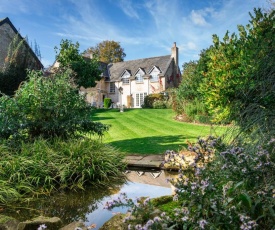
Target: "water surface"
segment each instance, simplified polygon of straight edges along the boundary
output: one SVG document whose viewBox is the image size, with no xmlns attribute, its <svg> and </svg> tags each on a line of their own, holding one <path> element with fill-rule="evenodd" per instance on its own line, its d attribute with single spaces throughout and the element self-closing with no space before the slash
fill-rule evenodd
<svg viewBox="0 0 275 230">
<path fill-rule="evenodd" d="M 165 171 L 129 171 L 131 170 L 125 172 L 127 179 L 127 183 L 111 182 L 109 188 L 100 188 L 90 187 L 83 191 L 78 191 L 62 192 L 49 197 L 40 198 L 33 201 L 23 203 L 15 204 L 9 207 L 5 207 L 3 211 L 0 214 L 12 216 L 21 221 L 42 215 L 51 217 L 55 216 L 60 217 L 64 225 L 65 225 L 75 221 L 83 221 L 87 227 L 91 225 L 96 226 L 94 229 L 98 229 L 115 214 L 119 212 L 124 213 L 129 209 L 125 207 L 117 207 L 111 210 L 104 209 L 105 203 L 110 200 L 115 199 L 123 192 L 126 193 L 128 198 L 136 199 L 139 197 L 150 197 L 152 198 L 172 194 L 172 189 L 170 184 L 165 180 L 170 177 L 174 177 L 174 175 Z"/>
</svg>

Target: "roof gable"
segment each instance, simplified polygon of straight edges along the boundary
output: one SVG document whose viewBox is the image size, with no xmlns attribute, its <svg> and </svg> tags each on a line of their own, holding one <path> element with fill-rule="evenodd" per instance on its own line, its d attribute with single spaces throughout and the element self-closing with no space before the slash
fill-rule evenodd
<svg viewBox="0 0 275 230">
<path fill-rule="evenodd" d="M 125 69 L 121 75 L 121 78 L 129 78 L 131 75 L 131 71 L 127 69 Z"/>
<path fill-rule="evenodd" d="M 161 73 L 162 72 L 160 68 L 156 66 L 151 67 L 153 68 L 148 72 L 148 74 L 155 73 Z"/>
<path fill-rule="evenodd" d="M 43 67 L 43 65 L 32 49 L 28 43 L 21 35 L 11 22 L 9 18 L 7 17 L 1 20 L 0 21 L 0 27 L 5 24 L 8 24 L 10 26 L 14 33 L 18 35 L 20 40 L 23 40 L 25 45 L 39 66 L 41 66 L 42 69 Z M 2 36 L 4 35 L 0 35 Z M 0 38 L 1 40 L 1 37 Z"/>
<path fill-rule="evenodd" d="M 140 74 L 142 76 L 146 74 L 144 69 L 140 68 L 139 68 L 134 75 L 137 76 L 135 75 Z"/>
<path fill-rule="evenodd" d="M 125 70 L 128 70 L 130 74 L 133 73 L 137 74 L 139 70 L 143 70 L 145 74 L 148 74 L 154 67 L 158 67 L 161 72 L 165 73 L 170 64 L 172 60 L 171 55 L 168 55 L 164 56 L 155 57 L 140 59 L 134 60 L 115 63 L 112 63 L 112 65 L 108 65 L 109 72 L 111 81 L 120 81 L 123 74 L 124 74 Z"/>
</svg>

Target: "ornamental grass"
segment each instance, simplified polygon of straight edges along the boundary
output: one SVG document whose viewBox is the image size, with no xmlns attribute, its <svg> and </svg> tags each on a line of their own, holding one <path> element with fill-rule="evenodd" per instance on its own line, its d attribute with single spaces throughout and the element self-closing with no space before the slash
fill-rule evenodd
<svg viewBox="0 0 275 230">
<path fill-rule="evenodd" d="M 91 185 L 102 186 L 115 179 L 124 177 L 122 172 L 125 167 L 125 163 L 123 161 L 124 155 L 112 147 L 101 143 L 98 141 L 93 141 L 87 138 L 75 138 L 64 141 L 60 139 L 56 139 L 49 141 L 42 139 L 38 139 L 31 143 L 21 143 L 17 148 L 8 146 L 7 142 L 2 142 L 0 146 L 1 150 L 0 153 L 1 157 L 0 166 L 0 203 L 4 204 L 26 196 L 30 196 L 42 194 L 50 194 L 55 191 L 78 189 L 84 189 L 84 186 Z"/>
</svg>

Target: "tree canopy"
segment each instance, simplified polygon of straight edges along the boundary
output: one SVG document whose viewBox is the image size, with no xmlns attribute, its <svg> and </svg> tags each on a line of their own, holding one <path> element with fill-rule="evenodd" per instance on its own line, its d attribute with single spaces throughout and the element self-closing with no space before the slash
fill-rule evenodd
<svg viewBox="0 0 275 230">
<path fill-rule="evenodd" d="M 207 49 L 203 51 L 197 65 L 191 62 L 184 66 L 184 75 L 182 83 L 177 93 L 179 97 L 178 101 L 189 102 L 198 98 L 205 106 L 213 121 L 217 123 L 227 123 L 234 122 L 240 126 L 240 128 L 249 132 L 260 127 L 262 132 L 270 133 L 274 132 L 274 128 L 275 94 L 275 70 L 274 66 L 275 60 L 275 41 L 274 37 L 275 31 L 275 13 L 274 9 L 264 14 L 261 9 L 254 9 L 254 13 L 250 13 L 251 20 L 247 26 L 238 25 L 238 34 L 226 32 L 221 40 L 217 35 L 213 35 L 213 44 Z M 183 112 L 186 112 L 186 104 L 183 104 Z"/>
<path fill-rule="evenodd" d="M 75 44 L 71 41 L 66 39 L 67 40 L 62 40 L 60 44 L 60 48 L 55 47 L 56 55 L 56 59 L 59 63 L 59 67 L 65 69 L 69 68 L 73 70 L 75 74 L 74 81 L 74 82 L 78 87 L 82 86 L 86 88 L 95 86 L 97 80 L 100 80 L 101 71 L 100 71 L 98 62 L 97 58 L 93 58 L 93 59 L 86 58 L 80 53 L 79 48 L 79 44 L 77 41 Z"/>
<path fill-rule="evenodd" d="M 208 70 L 205 74 L 203 82 L 200 86 L 200 91 L 203 95 L 205 103 L 209 108 L 213 116 L 216 121 L 229 120 L 239 121 L 247 118 L 248 113 L 248 107 L 253 108 L 250 112 L 250 119 L 253 114 L 258 114 L 264 112 L 267 116 L 267 112 L 274 108 L 274 93 L 274 84 L 275 80 L 274 71 L 274 64 L 275 58 L 274 51 L 275 43 L 274 38 L 275 30 L 274 26 L 275 20 L 275 10 L 269 14 L 263 12 L 259 9 L 254 9 L 254 15 L 250 13 L 251 21 L 247 26 L 238 26 L 239 35 L 226 33 L 221 41 L 215 34 L 213 37 L 213 45 L 209 53 Z"/>
<path fill-rule="evenodd" d="M 95 47 L 91 47 L 86 50 L 85 53 L 92 54 L 94 58 L 95 57 L 98 57 L 100 61 L 107 63 L 114 63 L 124 61 L 124 59 L 126 55 L 124 52 L 124 50 L 120 45 L 120 43 L 115 41 L 110 41 L 106 40 L 96 45 Z"/>
</svg>

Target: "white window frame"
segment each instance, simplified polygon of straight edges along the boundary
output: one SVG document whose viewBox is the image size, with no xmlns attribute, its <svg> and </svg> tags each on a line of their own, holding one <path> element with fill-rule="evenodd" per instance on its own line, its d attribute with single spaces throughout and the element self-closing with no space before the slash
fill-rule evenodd
<svg viewBox="0 0 275 230">
<path fill-rule="evenodd" d="M 130 82 L 130 81 L 129 77 L 122 77 L 122 83 L 125 84 L 129 84 Z"/>
<path fill-rule="evenodd" d="M 136 93 L 135 98 L 135 106 L 137 107 L 141 107 L 143 105 L 144 101 L 144 99 L 147 95 L 146 91 L 145 93 Z"/>
<path fill-rule="evenodd" d="M 130 75 L 129 71 L 125 70 L 121 78 L 122 83 L 125 84 L 130 84 L 130 79 L 131 73 Z"/>
<path fill-rule="evenodd" d="M 150 81 L 151 82 L 158 82 L 159 80 L 159 75 L 161 72 L 161 71 L 157 66 L 153 66 L 153 67 L 149 72 L 150 76 L 151 74 Z"/>
<path fill-rule="evenodd" d="M 111 93 L 115 93 L 115 82 L 110 82 L 110 87 L 109 92 Z"/>
<path fill-rule="evenodd" d="M 143 83 L 143 76 L 142 75 L 138 73 L 137 75 L 136 73 L 136 82 L 139 83 Z"/>
<path fill-rule="evenodd" d="M 158 74 L 157 73 L 153 73 L 151 76 L 151 82 L 158 82 L 159 78 Z"/>
</svg>

